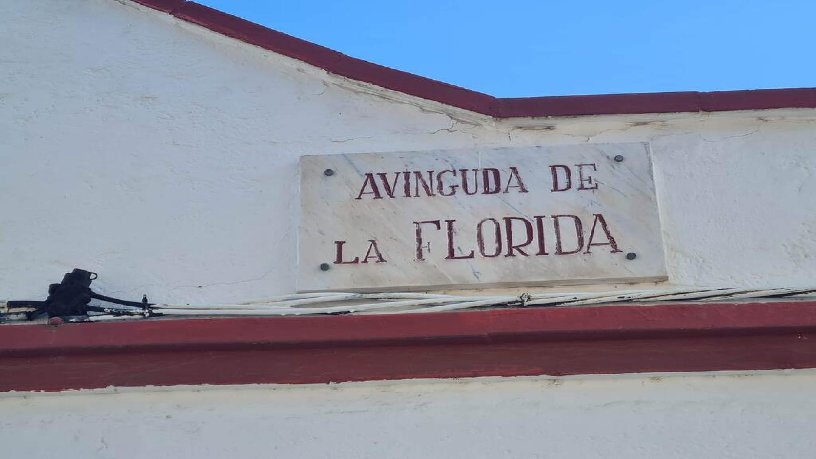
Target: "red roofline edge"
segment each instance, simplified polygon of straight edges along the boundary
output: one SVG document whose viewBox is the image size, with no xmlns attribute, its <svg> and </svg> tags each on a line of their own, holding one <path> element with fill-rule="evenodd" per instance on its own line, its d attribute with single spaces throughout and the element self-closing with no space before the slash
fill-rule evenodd
<svg viewBox="0 0 816 459">
<path fill-rule="evenodd" d="M 711 92 L 673 92 L 534 97 L 524 98 L 499 98 L 453 85 L 361 60 L 191 1 L 181 0 L 131 0 L 137 3 L 172 15 L 177 18 L 206 28 L 212 31 L 315 66 L 334 74 L 424 99 L 498 118 L 630 114 L 727 111 L 790 108 L 816 108 L 816 88 L 767 89 Z"/>
</svg>

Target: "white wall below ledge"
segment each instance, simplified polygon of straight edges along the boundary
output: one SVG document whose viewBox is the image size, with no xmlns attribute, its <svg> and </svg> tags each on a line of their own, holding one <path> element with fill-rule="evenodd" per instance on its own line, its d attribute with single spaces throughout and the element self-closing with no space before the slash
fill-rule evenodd
<svg viewBox="0 0 816 459">
<path fill-rule="evenodd" d="M 55 394 L 9 393 L 0 395 L 0 443 L 3 457 L 72 458 L 367 458 L 522 458 L 545 457 L 574 458 L 812 458 L 816 452 L 816 438 L 813 434 L 813 414 L 816 410 L 816 371 L 803 370 L 786 372 L 607 376 L 570 378 L 485 378 L 439 381 L 407 381 L 298 386 L 189 387 L 68 392 Z"/>
</svg>

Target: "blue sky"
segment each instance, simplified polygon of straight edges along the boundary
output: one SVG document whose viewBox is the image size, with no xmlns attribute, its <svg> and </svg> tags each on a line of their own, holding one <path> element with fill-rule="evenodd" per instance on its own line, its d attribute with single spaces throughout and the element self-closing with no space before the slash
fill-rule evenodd
<svg viewBox="0 0 816 459">
<path fill-rule="evenodd" d="M 674 2 L 617 0 L 613 1 L 444 1 L 318 1 L 198 0 L 207 5 L 358 58 L 502 97 L 697 90 L 701 91 L 816 86 L 816 0 L 779 1 L 719 0 Z"/>
</svg>

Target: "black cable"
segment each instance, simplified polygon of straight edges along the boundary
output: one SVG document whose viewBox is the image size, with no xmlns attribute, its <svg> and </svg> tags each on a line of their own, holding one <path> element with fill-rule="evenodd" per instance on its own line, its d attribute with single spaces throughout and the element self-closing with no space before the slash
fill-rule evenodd
<svg viewBox="0 0 816 459">
<path fill-rule="evenodd" d="M 141 302 L 124 300 L 103 295 L 93 292 L 90 287 L 92 281 L 97 278 L 97 273 L 75 268 L 72 272 L 66 273 L 61 283 L 49 285 L 47 300 L 43 301 L 13 300 L 6 303 L 9 314 L 0 314 L 0 319 L 11 314 L 16 315 L 23 313 L 29 321 L 45 314 L 49 317 L 86 317 L 89 311 L 105 313 L 115 315 L 141 315 L 148 317 L 156 314 L 151 309 L 147 297 L 143 296 Z M 119 308 L 112 306 L 89 305 L 92 299 L 136 309 L 139 310 Z M 27 309 L 27 311 L 10 311 L 13 309 Z"/>
<path fill-rule="evenodd" d="M 153 304 L 147 302 L 146 296 L 143 296 L 143 301 L 139 302 L 123 300 L 103 295 L 93 292 L 90 293 L 91 298 L 116 304 L 125 305 L 123 306 L 141 307 L 152 306 Z"/>
<path fill-rule="evenodd" d="M 9 308 L 23 308 L 27 307 L 40 308 L 45 305 L 45 301 L 37 301 L 31 300 L 33 301 L 21 300 L 12 300 L 5 302 Z"/>
</svg>

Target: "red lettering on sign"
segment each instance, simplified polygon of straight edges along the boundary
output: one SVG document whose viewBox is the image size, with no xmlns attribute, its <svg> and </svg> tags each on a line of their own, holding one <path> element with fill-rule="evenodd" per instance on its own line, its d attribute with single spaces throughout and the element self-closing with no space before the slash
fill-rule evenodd
<svg viewBox="0 0 816 459">
<path fill-rule="evenodd" d="M 409 198 L 442 196 L 446 197 L 453 196 L 461 189 L 465 195 L 509 193 L 513 191 L 520 193 L 529 193 L 518 167 L 511 166 L 504 172 L 496 168 L 470 169 L 446 169 L 438 171 L 429 170 L 425 171 L 371 172 L 363 174 L 363 183 L 355 199 L 359 200 L 366 196 L 376 199 L 404 197 Z M 563 189 L 555 169 L 553 171 L 555 191 L 563 191 L 571 187 L 571 174 L 569 168 L 558 165 L 551 168 L 565 168 L 563 172 L 566 182 Z M 398 195 L 399 180 L 402 180 L 402 195 Z"/>
<path fill-rule="evenodd" d="M 575 215 L 552 215 L 556 241 L 555 255 L 565 255 L 578 253 L 583 248 L 584 242 L 582 223 L 580 219 Z M 577 248 L 569 251 L 563 250 L 562 241 L 562 228 L 560 222 L 560 218 L 569 218 L 573 220 L 576 236 Z"/>
<path fill-rule="evenodd" d="M 526 257 L 528 255 L 522 248 L 533 242 L 533 230 L 531 222 L 524 218 L 516 217 L 504 217 L 503 219 L 505 223 L 505 233 L 507 244 L 507 252 L 505 257 L 511 257 L 516 256 L 513 251 L 517 251 Z M 518 221 L 523 223 L 525 228 L 525 238 L 524 242 L 517 244 L 514 243 L 513 221 Z"/>
<path fill-rule="evenodd" d="M 480 221 L 477 225 L 477 244 L 480 254 L 484 257 L 492 258 L 498 256 L 502 251 L 501 231 L 499 222 L 493 218 L 487 218 Z M 483 224 L 488 221 L 492 222 L 494 226 L 494 251 L 492 254 L 488 255 L 485 250 L 486 250 L 484 237 Z"/>
<path fill-rule="evenodd" d="M 456 233 L 454 226 L 455 220 L 445 220 L 446 224 L 447 234 L 447 239 L 448 253 L 446 259 L 467 259 L 474 258 L 474 252 L 472 249 L 469 254 L 462 256 L 456 256 L 454 248 L 456 245 L 454 241 L 454 237 Z M 463 252 L 460 248 L 460 252 L 464 253 Z"/>
<path fill-rule="evenodd" d="M 438 231 L 441 227 L 440 220 L 431 220 L 427 221 L 414 221 L 415 228 L 416 246 L 416 261 L 424 261 L 423 247 L 422 226 L 424 224 L 431 224 L 435 226 Z M 430 249 L 428 246 L 428 252 Z"/>
<path fill-rule="evenodd" d="M 516 167 L 510 167 L 510 175 L 503 193 L 508 193 L 510 188 L 519 188 L 518 193 L 527 193 L 528 191 L 523 182 L 520 176 Z M 511 185 L 515 179 L 516 185 Z"/>
<path fill-rule="evenodd" d="M 594 190 L 598 188 L 598 184 L 594 181 L 592 177 L 588 175 L 584 176 L 584 167 L 588 168 L 591 167 L 593 171 L 597 171 L 596 164 L 592 163 L 588 163 L 586 164 L 576 164 L 578 171 L 579 181 L 578 190 Z M 586 187 L 585 184 L 591 185 Z"/>
<path fill-rule="evenodd" d="M 569 190 L 571 187 L 571 172 L 569 167 L 565 165 L 551 165 L 550 168 L 552 179 L 552 185 L 551 192 L 559 192 Z M 562 173 L 558 174 L 559 169 Z M 564 177 L 561 179 L 558 177 Z"/>
<path fill-rule="evenodd" d="M 437 191 L 439 195 L 444 196 L 451 196 L 455 194 L 458 187 L 458 185 L 452 184 L 448 186 L 449 190 L 448 192 L 444 192 L 443 174 L 449 173 L 455 177 L 456 173 L 456 170 L 451 169 L 449 170 L 443 170 L 438 173 L 436 177 L 437 183 Z"/>
<path fill-rule="evenodd" d="M 412 197 L 411 196 L 410 189 L 410 171 L 406 171 L 402 172 L 403 176 L 403 186 L 404 196 L 408 198 Z"/>
<path fill-rule="evenodd" d="M 483 194 L 495 194 L 499 193 L 501 189 L 500 178 L 500 174 L 498 169 L 492 168 L 482 168 L 483 190 Z"/>
<path fill-rule="evenodd" d="M 415 221 L 415 261 L 424 261 L 431 252 L 431 245 L 423 236 L 426 224 L 439 231 L 444 220 L 447 246 L 445 260 L 474 259 L 478 256 L 486 258 L 523 256 L 574 255 L 590 255 L 592 248 L 608 246 L 611 253 L 622 252 L 603 213 L 593 213 L 591 225 L 574 214 L 551 214 L 551 225 L 546 221 L 547 215 L 536 215 L 532 217 L 509 216 L 484 218 L 476 224 L 476 247 L 472 247 L 472 227 L 461 235 L 455 218 Z M 510 166 L 502 170 L 491 167 L 468 169 L 455 169 L 452 164 L 450 169 L 417 171 L 377 172 L 364 173 L 361 187 L 355 200 L 367 196 L 371 199 L 406 197 L 451 197 L 461 190 L 466 196 L 529 192 L 517 166 Z M 598 169 L 596 163 L 580 163 L 573 166 L 558 164 L 548 165 L 552 180 L 550 192 L 560 192 L 571 190 L 597 190 L 600 184 L 593 175 Z M 335 241 L 335 264 L 387 263 L 375 239 L 370 239 L 364 256 L 345 260 L 343 251 L 346 241 Z M 548 252 L 547 239 L 554 236 L 554 251 Z M 590 226 L 588 236 L 583 230 Z"/>
<path fill-rule="evenodd" d="M 382 263 L 386 262 L 381 253 L 377 245 L 376 240 L 368 240 L 369 246 L 364 258 L 361 263 L 368 263 L 368 259 L 375 259 L 377 263 Z"/>
<path fill-rule="evenodd" d="M 543 224 L 543 220 L 547 216 L 534 216 L 536 223 L 536 230 L 538 242 L 538 252 L 535 254 L 538 256 L 545 255 L 549 255 L 546 251 L 545 240 L 544 228 Z"/>
<path fill-rule="evenodd" d="M 365 195 L 372 194 L 374 199 L 382 199 L 379 190 L 375 181 L 372 173 L 366 173 L 364 181 L 360 191 L 358 195 L 355 199 L 360 200 L 365 193 Z M 371 189 L 371 191 L 365 191 L 367 187 Z"/>
<path fill-rule="evenodd" d="M 415 192 L 414 196 L 419 198 L 419 191 L 420 183 L 426 195 L 427 196 L 435 196 L 433 189 L 433 171 L 427 171 L 428 177 L 428 181 L 426 182 L 421 171 L 414 171 L 415 188 Z"/>
<path fill-rule="evenodd" d="M 585 253 L 590 253 L 591 246 L 600 246 L 609 245 L 612 249 L 610 253 L 622 252 L 618 248 L 617 243 L 610 231 L 607 223 L 602 214 L 593 214 L 594 218 L 589 237 L 587 247 Z M 607 242 L 593 242 L 595 235 L 596 228 L 599 222 Z"/>
<path fill-rule="evenodd" d="M 359 263 L 359 257 L 355 257 L 352 261 L 343 261 L 343 246 L 347 241 L 334 241 L 336 248 L 336 255 L 335 259 L 334 264 L 355 264 Z"/>
<path fill-rule="evenodd" d="M 386 173 L 377 173 L 377 175 L 380 179 L 382 183 L 384 189 L 389 198 L 394 198 L 394 193 L 396 189 L 396 185 L 400 177 L 400 173 L 394 172 L 394 179 L 391 184 L 387 179 Z"/>
<path fill-rule="evenodd" d="M 479 169 L 471 169 L 473 172 L 473 178 L 474 186 L 472 192 L 468 185 L 468 180 L 467 173 L 468 169 L 460 169 L 462 184 L 462 189 L 466 195 L 473 195 L 478 193 L 479 187 L 478 175 Z"/>
</svg>

